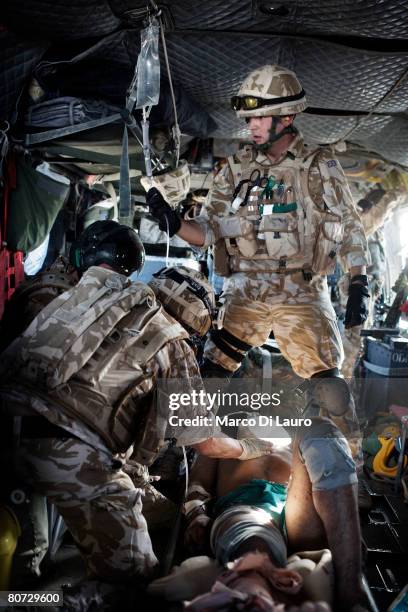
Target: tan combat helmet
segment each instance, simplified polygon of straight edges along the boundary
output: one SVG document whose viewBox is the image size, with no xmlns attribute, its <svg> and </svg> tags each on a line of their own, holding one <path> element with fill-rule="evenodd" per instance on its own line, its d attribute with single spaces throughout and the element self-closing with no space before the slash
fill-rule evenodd
<svg viewBox="0 0 408 612">
<path fill-rule="evenodd" d="M 155 274 L 148 283 L 167 312 L 186 328 L 189 333 L 204 336 L 211 327 L 215 306 L 215 296 L 211 285 L 203 274 L 195 270 L 182 266 L 164 268 Z"/>
<path fill-rule="evenodd" d="M 156 187 L 169 205 L 173 208 L 176 208 L 181 201 L 185 199 L 190 189 L 190 173 L 187 161 L 181 160 L 179 165 L 176 169 L 166 170 L 152 177 L 152 184 L 147 177 L 141 178 L 141 183 L 144 189 L 147 191 L 152 187 Z"/>
<path fill-rule="evenodd" d="M 296 114 L 304 111 L 307 106 L 305 93 L 294 72 L 278 65 L 265 65 L 251 72 L 244 80 L 236 96 L 231 99 L 231 106 L 237 113 L 237 117 L 266 116 L 282 116 Z"/>
</svg>

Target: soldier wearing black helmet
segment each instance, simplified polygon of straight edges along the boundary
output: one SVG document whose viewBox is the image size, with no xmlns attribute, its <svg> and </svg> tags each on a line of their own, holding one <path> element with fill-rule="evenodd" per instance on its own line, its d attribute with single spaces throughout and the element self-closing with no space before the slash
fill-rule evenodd
<svg viewBox="0 0 408 612">
<path fill-rule="evenodd" d="M 106 264 L 119 273 L 129 275 L 131 270 L 143 268 L 145 257 L 144 247 L 137 233 L 132 229 L 124 225 L 120 225 L 114 221 L 97 221 L 82 233 L 79 239 L 72 244 L 70 251 L 70 262 L 61 256 L 48 268 L 29 278 L 18 286 L 12 297 L 11 301 L 6 304 L 6 309 L 1 322 L 1 331 L 0 350 L 4 349 L 17 336 L 25 330 L 37 314 L 50 302 L 56 297 L 76 284 L 81 274 L 92 265 Z"/>
<path fill-rule="evenodd" d="M 166 438 L 166 424 L 159 418 L 154 392 L 159 378 L 180 378 L 185 388 L 194 388 L 202 382 L 192 350 L 186 342 L 190 332 L 204 333 L 209 326 L 213 296 L 208 294 L 207 283 L 196 272 L 191 280 L 188 269 L 180 269 L 176 275 L 159 275 L 154 281 L 154 290 L 143 283 L 131 282 L 128 276 L 142 268 L 145 251 L 135 231 L 112 221 L 99 221 L 88 227 L 71 249 L 70 260 L 81 278 L 73 287 L 57 296 L 38 313 L 25 331 L 8 346 L 1 356 L 0 377 L 0 393 L 12 416 L 22 416 L 17 462 L 21 477 L 52 502 L 61 514 L 86 562 L 89 575 L 109 581 L 150 574 L 157 565 L 142 512 L 142 492 L 123 470 L 126 459 L 132 452 L 135 459 L 146 466 L 153 462 Z M 199 452 L 208 456 L 244 459 L 271 452 L 271 443 L 215 437 L 212 426 L 182 432 L 177 444 L 189 444 Z M 167 306 L 179 322 L 170 316 L 154 297 L 171 278 L 180 298 L 188 302 L 185 321 L 173 302 Z M 198 406 L 194 414 L 207 413 L 206 406 Z"/>
<path fill-rule="evenodd" d="M 108 265 L 115 271 L 128 276 L 134 271 L 142 270 L 145 259 L 145 253 L 143 245 L 136 231 L 125 225 L 121 225 L 114 221 L 96 221 L 85 230 L 77 241 L 71 245 L 70 254 L 70 263 L 81 274 L 91 266 Z"/>
</svg>

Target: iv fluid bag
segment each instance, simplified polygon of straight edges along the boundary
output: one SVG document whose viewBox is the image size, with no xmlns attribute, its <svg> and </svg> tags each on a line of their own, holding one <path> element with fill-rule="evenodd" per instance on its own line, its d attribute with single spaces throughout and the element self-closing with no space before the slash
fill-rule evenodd
<svg viewBox="0 0 408 612">
<path fill-rule="evenodd" d="M 160 63 L 158 51 L 159 39 L 159 26 L 157 20 L 154 19 L 150 25 L 141 31 L 141 48 L 137 64 L 137 89 L 136 108 L 140 109 L 147 106 L 152 106 L 158 104 L 160 93 Z"/>
</svg>

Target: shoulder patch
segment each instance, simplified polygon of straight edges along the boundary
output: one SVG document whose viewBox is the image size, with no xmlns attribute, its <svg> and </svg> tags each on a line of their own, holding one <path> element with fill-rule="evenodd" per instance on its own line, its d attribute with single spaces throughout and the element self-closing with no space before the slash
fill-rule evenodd
<svg viewBox="0 0 408 612">
<path fill-rule="evenodd" d="M 252 145 L 246 145 L 235 154 L 234 157 L 237 161 L 239 163 L 245 161 L 252 161 L 254 158 L 254 149 Z"/>
<path fill-rule="evenodd" d="M 338 166 L 337 165 L 337 164 L 336 160 L 332 159 L 331 159 L 326 162 L 326 163 L 329 168 L 332 167 Z"/>
</svg>

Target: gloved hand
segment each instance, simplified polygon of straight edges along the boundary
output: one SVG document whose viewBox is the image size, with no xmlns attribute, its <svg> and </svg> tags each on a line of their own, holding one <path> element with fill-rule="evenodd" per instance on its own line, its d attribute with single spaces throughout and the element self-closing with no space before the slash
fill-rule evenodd
<svg viewBox="0 0 408 612">
<path fill-rule="evenodd" d="M 170 238 L 177 233 L 181 226 L 181 219 L 178 213 L 170 207 L 170 206 L 165 200 L 157 188 L 153 187 L 146 193 L 146 203 L 148 204 L 151 215 L 158 221 L 159 229 L 166 232 L 168 228 Z"/>
<path fill-rule="evenodd" d="M 184 535 L 184 544 L 189 553 L 196 555 L 203 554 L 207 554 L 209 551 L 209 538 L 212 522 L 210 518 L 205 514 L 201 514 L 196 516 L 189 522 Z"/>
<path fill-rule="evenodd" d="M 366 320 L 368 316 L 368 308 L 369 292 L 367 286 L 363 284 L 350 282 L 349 291 L 349 296 L 347 301 L 345 319 L 344 323 L 346 328 L 350 328 L 358 325 L 362 325 Z"/>
<path fill-rule="evenodd" d="M 242 454 L 237 458 L 240 460 L 244 460 L 256 458 L 265 455 L 271 454 L 274 450 L 274 446 L 272 442 L 265 440 L 257 438 L 245 438 L 239 440 L 243 450 Z"/>
</svg>

